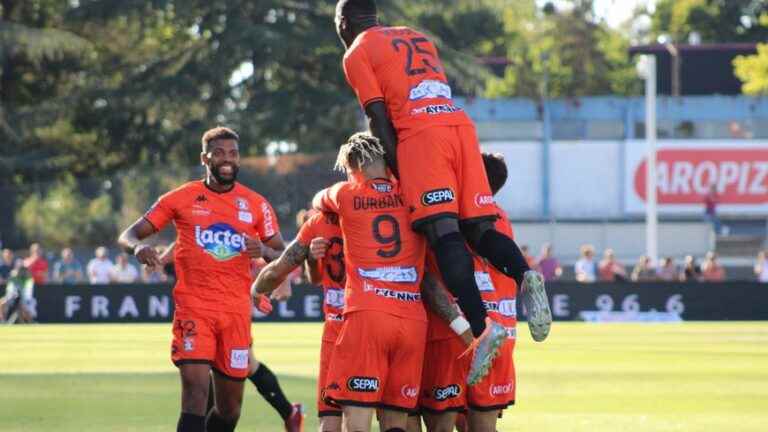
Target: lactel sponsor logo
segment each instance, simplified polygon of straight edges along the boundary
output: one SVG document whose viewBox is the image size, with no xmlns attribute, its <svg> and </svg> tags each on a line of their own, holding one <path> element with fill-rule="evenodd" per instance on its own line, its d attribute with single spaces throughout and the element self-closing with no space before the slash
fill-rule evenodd
<svg viewBox="0 0 768 432">
<path fill-rule="evenodd" d="M 452 99 L 452 91 L 449 85 L 440 81 L 432 80 L 424 80 L 415 87 L 411 89 L 409 96 L 410 101 L 425 99 L 443 98 Z"/>
<path fill-rule="evenodd" d="M 228 224 L 222 223 L 216 223 L 204 229 L 199 226 L 195 226 L 195 236 L 196 244 L 202 248 L 215 259 L 221 261 L 225 261 L 238 256 L 245 248 L 245 244 L 244 237 Z"/>
<path fill-rule="evenodd" d="M 361 277 L 368 279 L 386 282 L 403 283 L 415 283 L 418 279 L 418 273 L 416 267 L 382 267 L 369 269 L 359 268 L 358 272 Z"/>
</svg>

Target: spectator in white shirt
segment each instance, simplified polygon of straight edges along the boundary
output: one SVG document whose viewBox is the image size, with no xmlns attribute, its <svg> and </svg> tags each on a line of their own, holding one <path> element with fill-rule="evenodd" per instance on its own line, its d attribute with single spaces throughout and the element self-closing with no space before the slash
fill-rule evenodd
<svg viewBox="0 0 768 432">
<path fill-rule="evenodd" d="M 119 283 L 128 284 L 136 282 L 140 276 L 136 267 L 128 262 L 128 255 L 124 253 L 117 256 L 116 263 L 112 268 L 110 274 L 110 278 L 113 283 Z"/>
<path fill-rule="evenodd" d="M 762 283 L 768 283 L 768 251 L 761 251 L 758 255 L 754 270 L 758 281 Z"/>
<path fill-rule="evenodd" d="M 580 250 L 581 257 L 575 264 L 574 269 L 577 281 L 584 283 L 591 283 L 596 281 L 597 271 L 597 266 L 593 259 L 594 255 L 594 247 L 591 245 L 581 245 Z"/>
<path fill-rule="evenodd" d="M 88 278 L 91 284 L 110 284 L 110 275 L 113 264 L 107 255 L 107 249 L 102 246 L 95 249 L 95 257 L 88 263 L 87 270 Z"/>
</svg>

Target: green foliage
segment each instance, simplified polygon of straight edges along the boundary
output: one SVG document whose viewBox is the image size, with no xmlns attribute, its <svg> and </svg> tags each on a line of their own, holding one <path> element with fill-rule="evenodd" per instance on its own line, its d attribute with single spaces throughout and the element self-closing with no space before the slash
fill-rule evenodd
<svg viewBox="0 0 768 432">
<path fill-rule="evenodd" d="M 115 232 L 114 213 L 112 209 L 112 200 L 110 196 L 103 193 L 92 199 L 88 199 L 78 192 L 73 178 L 69 177 L 54 186 L 43 195 L 33 194 L 23 202 L 18 211 L 17 216 L 20 227 L 29 239 L 35 239 L 49 247 L 61 247 L 65 246 L 98 244 L 114 237 Z"/>
<path fill-rule="evenodd" d="M 631 94 L 637 92 L 637 78 L 627 52 L 630 43 L 626 37 L 593 17 L 593 1 L 580 1 L 574 0 L 569 10 L 558 11 L 550 3 L 545 14 L 539 14 L 533 1 L 520 2 L 504 11 L 504 23 L 507 36 L 507 58 L 510 63 L 502 77 L 490 79 L 485 94 L 490 97 L 522 96 L 536 98 L 541 96 L 541 84 L 548 75 L 548 96 L 553 97 L 571 97 L 606 94 Z"/>
<path fill-rule="evenodd" d="M 757 50 L 757 54 L 752 56 L 739 56 L 734 60 L 735 74 L 743 83 L 742 90 L 744 94 L 752 95 L 756 96 L 761 95 L 768 95 L 768 44 L 759 44 Z"/>
<path fill-rule="evenodd" d="M 696 31 L 701 37 L 702 42 L 709 43 L 738 42 L 756 42 L 768 39 L 768 26 L 765 18 L 768 13 L 768 0 L 659 0 L 656 5 L 656 10 L 652 17 L 652 31 L 655 36 L 666 35 L 674 42 L 683 43 L 687 42 L 690 34 Z"/>
</svg>

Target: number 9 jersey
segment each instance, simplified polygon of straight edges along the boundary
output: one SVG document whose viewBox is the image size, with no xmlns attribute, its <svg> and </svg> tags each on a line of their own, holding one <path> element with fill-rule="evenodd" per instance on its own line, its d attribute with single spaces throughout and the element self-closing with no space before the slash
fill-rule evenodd
<svg viewBox="0 0 768 432">
<path fill-rule="evenodd" d="M 423 277 L 426 246 L 424 238 L 410 229 L 409 212 L 403 200 L 398 183 L 385 179 L 374 179 L 360 182 L 341 182 L 318 193 L 313 203 L 317 210 L 333 212 L 339 215 L 344 245 L 344 256 L 347 272 L 344 315 L 361 310 L 374 310 L 413 320 L 426 322 L 426 315 L 421 301 L 420 286 Z"/>
<path fill-rule="evenodd" d="M 401 141 L 425 128 L 433 126 L 456 126 L 473 124 L 468 116 L 452 103 L 452 93 L 435 45 L 425 35 L 407 27 L 390 27 L 376 26 L 361 33 L 346 52 L 343 63 L 347 81 L 354 90 L 363 108 L 374 101 L 383 101 Z"/>
</svg>

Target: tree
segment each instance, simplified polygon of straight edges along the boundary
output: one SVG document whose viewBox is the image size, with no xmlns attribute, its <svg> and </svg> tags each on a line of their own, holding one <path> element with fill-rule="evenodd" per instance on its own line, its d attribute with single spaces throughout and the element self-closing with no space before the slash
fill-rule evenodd
<svg viewBox="0 0 768 432">
<path fill-rule="evenodd" d="M 757 50 L 757 54 L 750 56 L 739 56 L 734 59 L 735 74 L 743 83 L 742 90 L 744 94 L 751 95 L 768 95 L 768 44 L 759 44 Z"/>
<path fill-rule="evenodd" d="M 533 1 L 520 2 L 506 10 L 504 15 L 505 29 L 508 35 L 507 58 L 509 62 L 502 78 L 491 79 L 485 93 L 491 97 L 521 96 L 535 98 L 540 97 L 545 71 L 548 76 L 548 95 L 554 97 L 572 97 L 605 94 L 630 94 L 636 91 L 636 80 L 633 66 L 627 52 L 629 42 L 627 38 L 596 19 L 593 13 L 594 6 L 592 0 L 573 0 L 569 8 L 558 10 L 551 4 L 546 5 L 544 12 L 537 11 Z"/>
<path fill-rule="evenodd" d="M 768 12 L 768 0 L 659 0 L 656 5 L 655 11 L 652 17 L 652 30 L 655 36 L 667 36 L 672 42 L 683 43 L 687 42 L 691 34 L 695 32 L 701 37 L 701 41 L 706 43 L 739 42 L 754 42 L 768 40 L 768 26 L 761 17 Z"/>
</svg>

